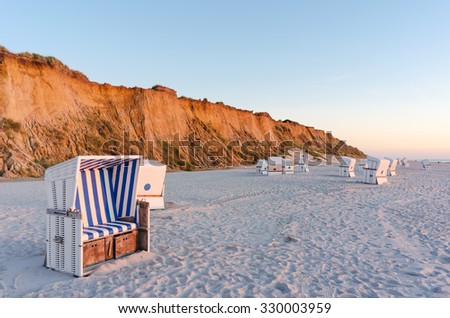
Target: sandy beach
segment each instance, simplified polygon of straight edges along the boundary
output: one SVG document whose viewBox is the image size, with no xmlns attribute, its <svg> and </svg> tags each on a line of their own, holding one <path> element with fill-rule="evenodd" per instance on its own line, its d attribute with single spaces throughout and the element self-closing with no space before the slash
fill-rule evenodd
<svg viewBox="0 0 450 318">
<path fill-rule="evenodd" d="M 423 170 L 419 163 L 411 162 L 411 168 L 398 167 L 396 177 L 389 177 L 389 183 L 381 186 L 363 184 L 361 171 L 355 178 L 338 177 L 338 166 L 311 167 L 311 172 L 267 177 L 258 175 L 250 168 L 213 171 L 168 173 L 166 179 L 166 209 L 151 212 L 151 253 L 141 252 L 101 265 L 89 277 L 77 278 L 50 270 L 43 266 L 45 250 L 45 190 L 43 181 L 0 182 L 0 297 L 323 297 L 450 297 L 450 164 L 434 163 L 430 171 Z"/>
</svg>

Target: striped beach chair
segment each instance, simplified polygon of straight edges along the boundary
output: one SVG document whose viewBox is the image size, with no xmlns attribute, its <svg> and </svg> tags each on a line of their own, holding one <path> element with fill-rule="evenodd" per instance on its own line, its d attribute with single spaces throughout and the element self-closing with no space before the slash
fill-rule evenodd
<svg viewBox="0 0 450 318">
<path fill-rule="evenodd" d="M 149 237 L 149 204 L 146 200 L 146 196 L 153 179 L 145 171 L 142 158 L 138 156 L 80 156 L 54 166 L 47 169 L 45 176 L 48 206 L 47 211 L 47 244 L 46 267 L 78 276 L 84 276 L 86 268 L 109 259 L 117 258 L 139 250 L 150 250 Z"/>
</svg>

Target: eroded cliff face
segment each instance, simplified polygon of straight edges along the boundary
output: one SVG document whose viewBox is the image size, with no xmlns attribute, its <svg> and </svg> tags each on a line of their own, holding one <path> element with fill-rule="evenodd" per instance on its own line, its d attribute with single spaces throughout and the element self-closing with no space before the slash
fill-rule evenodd
<svg viewBox="0 0 450 318">
<path fill-rule="evenodd" d="M 174 90 L 160 86 L 151 89 L 119 87 L 91 82 L 82 73 L 71 70 L 54 58 L 30 54 L 13 54 L 0 46 L 0 176 L 11 178 L 22 176 L 40 177 L 47 167 L 78 155 L 105 154 L 142 154 L 147 158 L 154 158 L 164 162 L 174 169 L 196 169 L 251 164 L 261 157 L 286 153 L 288 149 L 295 147 L 308 149 L 311 154 L 318 156 L 335 151 L 342 155 L 360 157 L 364 155 L 361 151 L 348 145 L 338 146 L 339 140 L 319 130 L 289 121 L 275 121 L 266 113 L 256 113 L 231 107 L 223 104 L 177 96 Z"/>
</svg>

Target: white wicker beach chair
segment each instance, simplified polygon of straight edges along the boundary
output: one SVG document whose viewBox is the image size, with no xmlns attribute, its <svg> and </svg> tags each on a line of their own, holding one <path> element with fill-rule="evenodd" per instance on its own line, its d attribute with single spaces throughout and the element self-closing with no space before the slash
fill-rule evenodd
<svg viewBox="0 0 450 318">
<path fill-rule="evenodd" d="M 284 158 L 286 159 L 282 159 L 282 173 L 285 174 L 290 174 L 294 173 L 294 160 L 290 158 Z"/>
<path fill-rule="evenodd" d="M 422 160 L 422 162 L 421 162 L 424 169 L 427 170 L 431 170 L 431 164 L 427 158 L 426 160 Z"/>
<path fill-rule="evenodd" d="M 144 160 L 143 164 L 139 168 L 139 173 L 137 183 L 137 189 L 141 189 L 143 191 L 139 197 L 146 200 L 150 205 L 150 210 L 157 210 L 165 208 L 164 198 L 165 184 L 165 177 L 167 168 L 166 165 L 154 160 Z"/>
<path fill-rule="evenodd" d="M 268 171 L 268 165 L 266 160 L 262 159 L 259 159 L 256 166 L 256 173 L 258 174 L 267 175 Z"/>
<path fill-rule="evenodd" d="M 300 157 L 299 160 L 298 164 L 295 167 L 295 172 L 309 172 L 309 167 L 307 163 L 304 158 L 305 157 Z"/>
<path fill-rule="evenodd" d="M 377 184 L 381 185 L 382 184 L 387 183 L 387 172 L 389 168 L 389 160 L 376 158 L 377 157 L 370 157 L 369 155 L 366 168 L 364 168 L 364 182 L 370 184 Z"/>
<path fill-rule="evenodd" d="M 409 167 L 409 163 L 407 159 L 408 158 L 401 158 L 399 162 L 400 162 L 401 166 L 407 168 Z"/>
<path fill-rule="evenodd" d="M 150 251 L 149 214 L 149 202 L 154 196 L 151 191 L 152 187 L 157 188 L 165 181 L 157 180 L 151 169 L 147 169 L 140 156 L 80 156 L 48 168 L 45 175 L 46 189 L 48 206 L 47 211 L 47 232 L 46 239 L 47 245 L 46 264 L 48 268 L 78 276 L 83 276 L 92 265 L 129 254 L 139 250 Z"/>
<path fill-rule="evenodd" d="M 342 158 L 344 162 L 340 164 L 339 169 L 339 176 L 348 177 L 355 177 L 355 173 L 354 170 L 356 163 L 356 159 L 348 157 L 342 157 Z"/>
<path fill-rule="evenodd" d="M 367 159 L 360 159 L 357 164 L 358 170 L 359 171 L 363 171 L 365 167 L 366 168 L 368 167 L 367 163 Z"/>
<path fill-rule="evenodd" d="M 268 175 L 275 175 L 282 174 L 282 158 L 280 157 L 268 157 L 267 164 L 268 162 Z"/>
<path fill-rule="evenodd" d="M 388 171 L 387 176 L 396 176 L 396 168 L 398 161 L 399 160 L 395 159 L 385 157 L 385 159 L 389 160 L 389 167 Z"/>
</svg>

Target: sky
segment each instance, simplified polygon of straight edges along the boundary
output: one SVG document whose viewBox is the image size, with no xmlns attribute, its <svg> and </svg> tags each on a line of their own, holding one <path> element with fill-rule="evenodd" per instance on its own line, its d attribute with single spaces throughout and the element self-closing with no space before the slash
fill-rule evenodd
<svg viewBox="0 0 450 318">
<path fill-rule="evenodd" d="M 385 0 L 373 1 L 350 0 L 244 1 L 171 0 L 163 1 L 20 1 L 0 0 L 0 44 L 15 53 L 29 52 L 56 57 L 71 68 L 82 72 L 95 82 L 148 88 L 158 84 L 173 88 L 182 96 L 220 101 L 238 108 L 269 113 L 275 119 L 288 119 L 326 131 L 373 156 L 450 159 L 450 5 L 450 1 Z"/>
</svg>

